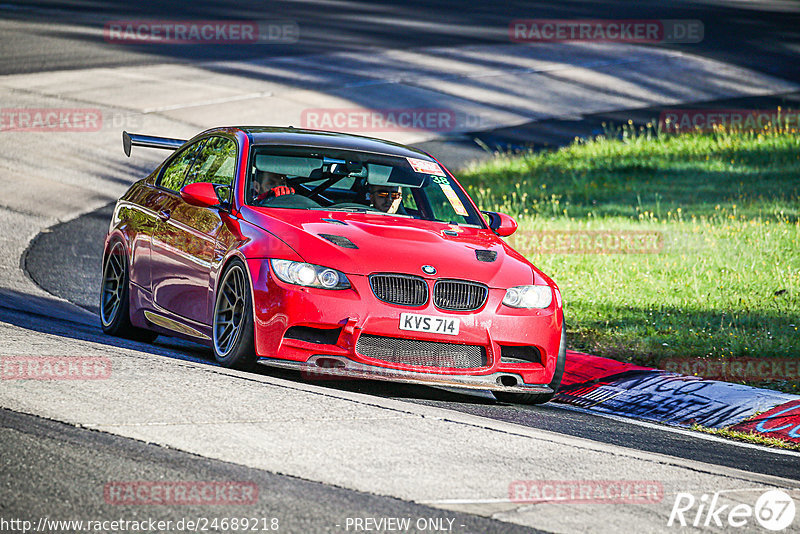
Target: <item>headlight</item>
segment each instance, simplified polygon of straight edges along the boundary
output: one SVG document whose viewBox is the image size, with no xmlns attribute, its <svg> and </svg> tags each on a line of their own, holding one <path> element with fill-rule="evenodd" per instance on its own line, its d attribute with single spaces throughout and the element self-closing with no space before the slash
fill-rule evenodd
<svg viewBox="0 0 800 534">
<path fill-rule="evenodd" d="M 507 306 L 517 308 L 545 308 L 549 307 L 552 301 L 552 291 L 550 286 L 528 285 L 523 286 L 517 286 L 507 289 L 506 294 L 502 302 Z"/>
<path fill-rule="evenodd" d="M 307 263 L 278 259 L 271 259 L 270 261 L 274 274 L 282 281 L 291 284 L 328 289 L 347 289 L 351 287 L 349 281 L 344 273 L 330 268 Z"/>
</svg>

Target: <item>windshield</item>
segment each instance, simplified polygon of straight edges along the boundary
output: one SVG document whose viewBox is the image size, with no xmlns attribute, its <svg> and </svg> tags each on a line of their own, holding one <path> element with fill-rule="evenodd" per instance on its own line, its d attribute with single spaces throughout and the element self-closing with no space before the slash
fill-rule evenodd
<svg viewBox="0 0 800 534">
<path fill-rule="evenodd" d="M 255 146 L 252 153 L 250 170 L 246 187 L 246 203 L 251 206 L 283 208 L 374 212 L 449 223 L 482 226 L 480 217 L 461 188 L 437 163 L 427 160 L 332 149 L 290 148 Z"/>
</svg>

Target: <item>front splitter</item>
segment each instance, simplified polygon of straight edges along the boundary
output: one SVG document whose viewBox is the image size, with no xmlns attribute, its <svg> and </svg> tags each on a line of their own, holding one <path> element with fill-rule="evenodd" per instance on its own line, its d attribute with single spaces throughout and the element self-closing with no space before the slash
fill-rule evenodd
<svg viewBox="0 0 800 534">
<path fill-rule="evenodd" d="M 341 356 L 323 355 L 314 355 L 305 362 L 294 361 L 263 357 L 258 360 L 259 364 L 298 371 L 306 378 L 331 379 L 339 378 L 346 379 L 380 380 L 394 382 L 438 386 L 445 386 L 469 389 L 497 391 L 512 393 L 545 394 L 554 392 L 548 385 L 536 384 L 525 384 L 520 374 L 508 372 L 498 372 L 486 375 L 454 375 L 426 372 L 416 372 L 369 365 L 354 361 Z M 514 385 L 506 385 L 513 381 Z"/>
</svg>

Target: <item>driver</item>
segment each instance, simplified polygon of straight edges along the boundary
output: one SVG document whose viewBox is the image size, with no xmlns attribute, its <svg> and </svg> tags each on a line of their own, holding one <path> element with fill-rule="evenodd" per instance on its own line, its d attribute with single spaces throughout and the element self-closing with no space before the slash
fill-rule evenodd
<svg viewBox="0 0 800 534">
<path fill-rule="evenodd" d="M 258 170 L 252 185 L 254 196 L 254 201 L 258 202 L 273 196 L 280 196 L 290 194 L 294 194 L 295 190 L 291 187 L 287 185 L 286 179 L 286 175 L 272 172 Z"/>
<path fill-rule="evenodd" d="M 378 185 L 369 185 L 369 196 L 372 207 L 384 212 L 392 214 L 397 213 L 402 201 L 402 194 L 400 186 Z"/>
</svg>

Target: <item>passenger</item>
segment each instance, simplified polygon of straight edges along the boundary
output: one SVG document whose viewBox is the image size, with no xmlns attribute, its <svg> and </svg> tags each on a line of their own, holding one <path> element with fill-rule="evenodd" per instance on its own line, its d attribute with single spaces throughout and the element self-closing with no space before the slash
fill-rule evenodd
<svg viewBox="0 0 800 534">
<path fill-rule="evenodd" d="M 280 196 L 290 194 L 294 194 L 295 190 L 286 183 L 286 175 L 267 171 L 257 171 L 256 179 L 254 179 L 252 185 L 254 201 L 258 202 L 274 196 Z"/>
<path fill-rule="evenodd" d="M 376 185 L 369 185 L 369 195 L 372 207 L 384 212 L 392 214 L 397 213 L 402 201 L 402 194 L 400 186 Z"/>
</svg>

